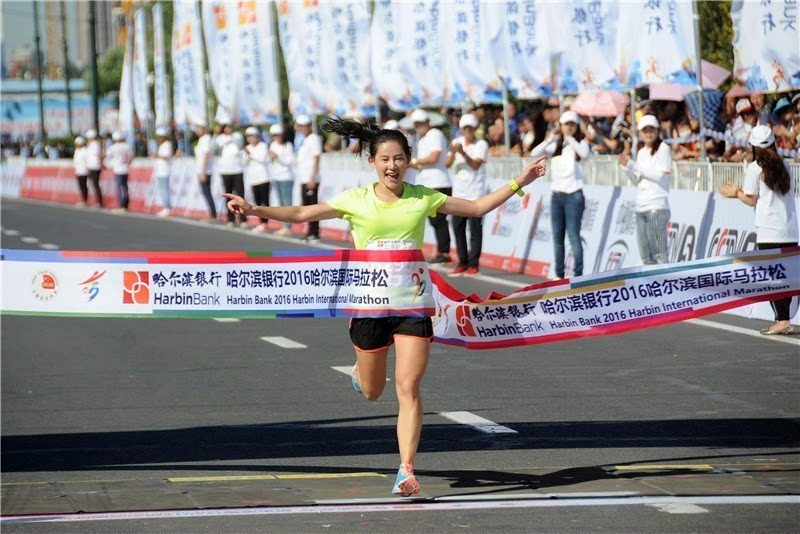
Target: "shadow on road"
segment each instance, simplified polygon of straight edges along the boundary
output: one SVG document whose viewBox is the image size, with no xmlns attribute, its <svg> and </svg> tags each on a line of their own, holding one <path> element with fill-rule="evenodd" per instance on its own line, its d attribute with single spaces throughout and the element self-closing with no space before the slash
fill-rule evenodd
<svg viewBox="0 0 800 534">
<path fill-rule="evenodd" d="M 133 463 L 136 469 L 166 469 L 164 464 L 211 461 L 251 460 L 327 456 L 394 454 L 397 450 L 395 425 L 351 425 L 381 418 L 370 417 L 362 419 L 335 419 L 243 426 L 214 426 L 161 430 L 1 436 L 2 472 L 68 471 L 130 469 Z M 450 424 L 427 424 L 423 429 L 420 452 L 557 449 L 699 447 L 784 448 L 797 447 L 800 442 L 800 425 L 790 419 L 764 418 L 760 419 L 708 419 L 609 421 L 577 421 L 528 423 L 502 422 L 519 434 L 484 434 L 468 427 Z M 227 470 L 238 468 L 227 464 Z"/>
</svg>

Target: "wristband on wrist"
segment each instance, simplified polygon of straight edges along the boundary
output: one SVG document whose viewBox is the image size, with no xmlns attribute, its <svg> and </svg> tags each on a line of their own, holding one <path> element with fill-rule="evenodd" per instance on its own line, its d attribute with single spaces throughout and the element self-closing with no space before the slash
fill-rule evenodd
<svg viewBox="0 0 800 534">
<path fill-rule="evenodd" d="M 524 197 L 525 195 L 524 191 L 522 189 L 519 185 L 515 180 L 516 179 L 511 179 L 508 184 L 511 187 L 512 191 L 521 197 Z"/>
</svg>

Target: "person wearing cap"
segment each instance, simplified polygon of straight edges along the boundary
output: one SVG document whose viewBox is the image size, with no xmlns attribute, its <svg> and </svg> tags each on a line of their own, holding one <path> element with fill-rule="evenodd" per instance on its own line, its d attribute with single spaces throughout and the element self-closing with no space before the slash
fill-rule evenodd
<svg viewBox="0 0 800 534">
<path fill-rule="evenodd" d="M 452 195 L 452 183 L 446 165 L 448 145 L 446 137 L 439 129 L 431 127 L 428 113 L 421 109 L 417 109 L 410 115 L 419 139 L 416 151 L 416 157 L 411 158 L 410 165 L 418 171 L 415 178 L 416 185 L 421 185 L 440 192 L 446 195 Z M 434 229 L 437 243 L 437 255 L 428 262 L 434 264 L 445 264 L 450 262 L 450 234 L 446 214 L 438 213 L 428 219 Z"/>
<path fill-rule="evenodd" d="M 660 139 L 658 119 L 652 115 L 645 115 L 637 123 L 638 133 L 643 146 L 638 150 L 635 163 L 627 154 L 619 154 L 619 163 L 627 172 L 631 180 L 638 185 L 635 203 L 637 240 L 640 256 L 644 265 L 668 263 L 667 228 L 670 216 L 668 197 L 670 185 L 669 180 L 672 169 L 672 152 L 670 147 Z"/>
<path fill-rule="evenodd" d="M 446 166 L 454 169 L 452 197 L 475 201 L 486 194 L 486 162 L 488 158 L 488 143 L 484 140 L 476 139 L 475 132 L 478 125 L 477 119 L 471 114 L 464 114 L 459 120 L 459 129 L 462 134 L 451 143 L 445 162 Z M 464 217 L 453 215 L 451 221 L 459 260 L 459 264 L 447 275 L 452 277 L 459 276 L 471 276 L 479 274 L 479 262 L 482 246 L 482 217 Z M 468 247 L 466 232 L 469 224 L 470 238 Z"/>
<path fill-rule="evenodd" d="M 583 193 L 584 180 L 582 163 L 590 154 L 590 147 L 579 127 L 580 119 L 575 111 L 564 111 L 559 120 L 559 128 L 553 131 L 537 146 L 531 152 L 531 157 L 548 156 L 552 161 L 551 178 L 551 226 L 553 234 L 555 277 L 562 280 L 565 276 L 565 233 L 569 240 L 574 260 L 574 267 L 571 276 L 583 276 L 583 248 L 580 234 L 582 218 L 585 207 L 585 199 Z"/>
<path fill-rule="evenodd" d="M 305 206 L 318 204 L 318 195 L 320 159 L 323 152 L 323 143 L 322 136 L 312 133 L 311 119 L 306 115 L 301 115 L 296 118 L 295 124 L 297 132 L 304 136 L 302 143 L 296 153 L 296 175 L 300 183 L 302 203 Z M 307 242 L 319 241 L 319 222 L 313 220 L 309 225 L 308 234 L 304 237 Z"/>
<path fill-rule="evenodd" d="M 192 124 L 193 133 L 199 138 L 194 148 L 195 168 L 199 185 L 208 209 L 209 216 L 205 221 L 215 221 L 217 217 L 216 205 L 211 191 L 213 171 L 211 150 L 212 152 L 212 140 L 211 136 L 208 132 L 204 121 L 198 121 Z"/>
<path fill-rule="evenodd" d="M 795 120 L 793 106 L 788 97 L 783 97 L 777 101 L 772 112 L 773 126 L 773 133 L 776 139 L 776 147 L 780 149 L 793 150 L 797 147 L 796 141 L 797 133 L 800 129 L 800 120 Z"/>
<path fill-rule="evenodd" d="M 261 140 L 259 129 L 252 126 L 247 128 L 245 132 L 246 144 L 243 151 L 246 166 L 245 171 L 246 182 L 250 187 L 253 194 L 255 205 L 269 206 L 270 184 L 270 178 L 268 169 L 269 159 L 269 151 L 266 143 Z M 260 223 L 252 229 L 256 232 L 266 232 L 268 219 L 262 218 Z"/>
<path fill-rule="evenodd" d="M 287 138 L 283 124 L 277 123 L 271 126 L 269 131 L 271 138 L 269 149 L 269 154 L 271 161 L 270 171 L 272 182 L 277 190 L 280 206 L 291 206 L 295 178 L 294 173 L 294 145 Z M 284 223 L 282 228 L 275 233 L 278 235 L 286 236 L 291 234 L 290 223 Z"/>
<path fill-rule="evenodd" d="M 154 174 L 160 194 L 162 206 L 162 210 L 158 214 L 159 217 L 166 217 L 171 215 L 170 182 L 173 151 L 173 146 L 169 136 L 169 130 L 165 127 L 158 127 L 155 132 L 158 144 L 158 148 L 156 152 L 156 161 L 154 169 Z"/>
<path fill-rule="evenodd" d="M 231 124 L 222 122 L 222 132 L 216 137 L 216 144 L 219 154 L 214 165 L 222 180 L 225 193 L 232 193 L 237 195 L 244 196 L 244 178 L 242 160 L 242 147 L 240 143 L 241 137 L 235 133 Z M 241 222 L 232 211 L 228 210 L 227 225 L 238 227 Z"/>
<path fill-rule="evenodd" d="M 88 191 L 87 182 L 89 170 L 87 164 L 87 152 L 85 139 L 81 136 L 77 136 L 74 141 L 75 147 L 73 157 L 73 166 L 81 197 L 81 201 L 76 205 L 85 207 L 88 203 Z"/>
<path fill-rule="evenodd" d="M 732 182 L 720 187 L 720 193 L 727 198 L 735 198 L 750 206 L 755 206 L 756 245 L 759 250 L 797 246 L 800 236 L 795 201 L 796 183 L 792 176 L 788 164 L 780 157 L 775 148 L 776 139 L 771 129 L 765 125 L 760 125 L 752 129 L 749 140 L 754 152 L 753 161 L 746 167 L 744 182 L 741 188 Z M 775 323 L 761 330 L 762 335 L 794 335 L 794 328 L 790 322 L 790 310 L 791 298 L 770 301 L 775 315 Z"/>
<path fill-rule="evenodd" d="M 133 151 L 124 138 L 123 132 L 115 131 L 112 135 L 113 144 L 109 147 L 107 154 L 107 166 L 110 166 L 115 176 L 115 180 L 117 185 L 118 202 L 120 210 L 127 210 L 129 203 L 128 182 L 129 168 L 133 158 Z"/>
<path fill-rule="evenodd" d="M 86 158 L 86 163 L 88 170 L 88 178 L 95 192 L 97 199 L 97 207 L 103 208 L 103 199 L 99 181 L 102 168 L 102 155 L 103 153 L 102 144 L 95 129 L 91 129 L 86 132 L 87 145 Z"/>
<path fill-rule="evenodd" d="M 725 151 L 722 158 L 724 161 L 739 162 L 744 161 L 751 156 L 744 146 L 753 128 L 760 123 L 760 116 L 753 105 L 749 98 L 741 98 L 736 103 L 735 109 L 737 116 L 728 126 L 725 133 L 726 137 L 725 146 Z M 732 142 L 729 138 L 735 139 L 737 143 Z"/>
</svg>

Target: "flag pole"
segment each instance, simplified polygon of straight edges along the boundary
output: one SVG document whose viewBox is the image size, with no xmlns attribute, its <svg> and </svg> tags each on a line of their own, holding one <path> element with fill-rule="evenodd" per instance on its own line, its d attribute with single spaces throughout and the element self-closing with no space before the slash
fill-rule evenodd
<svg viewBox="0 0 800 534">
<path fill-rule="evenodd" d="M 699 105 L 698 118 L 700 129 L 700 138 L 701 160 L 708 161 L 706 150 L 704 110 L 704 97 L 702 83 L 702 66 L 699 24 L 699 14 L 697 4 L 697 0 L 692 0 L 694 34 L 695 40 L 695 63 L 697 90 L 699 94 Z"/>
</svg>

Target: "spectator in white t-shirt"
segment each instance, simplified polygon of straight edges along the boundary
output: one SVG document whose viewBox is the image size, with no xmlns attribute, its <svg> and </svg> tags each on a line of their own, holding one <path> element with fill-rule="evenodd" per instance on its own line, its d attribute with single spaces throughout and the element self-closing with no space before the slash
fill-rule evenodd
<svg viewBox="0 0 800 534">
<path fill-rule="evenodd" d="M 270 126 L 271 142 L 269 148 L 271 163 L 270 171 L 272 182 L 277 189 L 280 206 L 291 206 L 294 183 L 294 145 L 286 139 L 284 127 L 280 123 Z M 283 227 L 275 233 L 278 235 L 287 235 L 291 233 L 289 223 L 284 223 Z"/>
<path fill-rule="evenodd" d="M 731 182 L 720 189 L 721 194 L 729 198 L 736 198 L 749 206 L 755 206 L 755 217 L 757 248 L 761 250 L 797 246 L 800 237 L 795 202 L 795 194 L 796 184 L 791 175 L 789 166 L 777 153 L 775 147 L 775 137 L 769 126 L 759 125 L 752 129 L 749 140 L 754 152 L 754 160 L 746 167 L 744 185 L 740 188 Z M 791 321 L 790 310 L 791 298 L 770 301 L 775 313 L 775 323 L 761 330 L 762 335 L 791 335 L 795 333 Z"/>
<path fill-rule="evenodd" d="M 231 124 L 223 124 L 222 133 L 216 137 L 216 143 L 219 153 L 214 166 L 222 179 L 225 192 L 244 197 L 244 183 L 241 136 L 235 133 Z M 241 221 L 232 211 L 228 210 L 228 216 L 227 225 L 239 227 Z"/>
<path fill-rule="evenodd" d="M 205 221 L 215 221 L 217 217 L 216 205 L 211 191 L 213 171 L 212 158 L 211 152 L 212 148 L 212 141 L 211 136 L 207 131 L 205 122 L 199 121 L 193 124 L 192 128 L 195 134 L 198 138 L 194 151 L 197 178 L 200 185 L 202 194 L 208 207 L 209 217 Z"/>
<path fill-rule="evenodd" d="M 555 275 L 557 279 L 565 278 L 565 235 L 569 239 L 574 261 L 574 265 L 571 276 L 581 276 L 583 272 L 583 249 L 580 233 L 585 203 L 583 192 L 583 161 L 590 156 L 590 147 L 579 127 L 580 119 L 575 111 L 565 111 L 559 119 L 559 127 L 548 134 L 544 141 L 531 150 L 531 157 L 546 155 L 551 158 L 551 223 L 554 251 Z"/>
<path fill-rule="evenodd" d="M 323 141 L 320 135 L 312 133 L 311 118 L 305 115 L 299 115 L 295 122 L 297 132 L 304 136 L 302 143 L 296 154 L 297 176 L 300 183 L 303 206 L 318 204 L 318 195 L 320 158 L 323 152 Z M 305 237 L 306 241 L 319 241 L 319 222 L 310 222 L 307 236 Z"/>
<path fill-rule="evenodd" d="M 760 114 L 751 102 L 749 98 L 742 98 L 737 101 L 735 108 L 737 116 L 726 128 L 725 134 L 728 138 L 732 138 L 739 143 L 734 143 L 727 139 L 725 142 L 725 151 L 722 157 L 724 161 L 738 162 L 747 161 L 751 154 L 744 145 L 754 127 L 760 124 L 764 124 Z"/>
<path fill-rule="evenodd" d="M 637 240 L 641 258 L 644 265 L 668 263 L 667 235 L 667 227 L 670 217 L 670 209 L 668 199 L 670 187 L 669 183 L 672 167 L 672 152 L 668 145 L 662 141 L 659 135 L 660 122 L 654 115 L 645 115 L 636 123 L 643 146 L 638 151 L 635 162 L 625 153 L 619 155 L 619 162 L 628 173 L 630 178 L 637 184 L 637 194 L 635 202 Z"/>
<path fill-rule="evenodd" d="M 88 177 L 87 156 L 87 152 L 85 139 L 81 136 L 77 136 L 74 142 L 75 148 L 73 158 L 74 169 L 80 192 L 81 200 L 77 205 L 80 206 L 86 206 L 88 203 L 88 192 L 87 181 Z"/>
<path fill-rule="evenodd" d="M 102 145 L 95 129 L 91 129 L 86 132 L 86 138 L 88 142 L 86 149 L 86 163 L 88 170 L 88 177 L 97 197 L 97 207 L 103 208 L 103 203 L 102 194 L 99 181 L 102 168 Z"/>
<path fill-rule="evenodd" d="M 118 203 L 121 210 L 127 210 L 129 203 L 128 183 L 129 171 L 129 167 L 133 158 L 133 150 L 125 141 L 123 133 L 119 131 L 115 131 L 112 135 L 112 143 L 107 152 L 107 166 L 111 167 L 114 174 L 117 186 L 118 198 Z"/>
<path fill-rule="evenodd" d="M 158 143 L 154 173 L 159 190 L 163 208 L 157 215 L 161 217 L 168 217 L 171 213 L 170 183 L 172 159 L 173 155 L 173 146 L 169 136 L 169 130 L 163 126 L 156 129 L 156 136 Z"/>
<path fill-rule="evenodd" d="M 270 188 L 270 177 L 268 169 L 269 159 L 269 151 L 266 143 L 261 140 L 259 128 L 250 126 L 245 131 L 246 144 L 243 151 L 246 165 L 245 172 L 246 181 L 253 194 L 255 205 L 264 206 L 269 206 Z M 260 232 L 266 232 L 268 219 L 262 218 L 260 224 L 254 227 L 253 231 Z"/>
<path fill-rule="evenodd" d="M 415 178 L 416 185 L 422 185 L 450 196 L 453 192 L 451 180 L 445 164 L 447 156 L 448 144 L 447 138 L 439 129 L 431 127 L 428 113 L 418 108 L 410 115 L 419 139 L 416 150 L 416 156 L 411 159 L 410 165 L 418 171 Z M 429 221 L 434 228 L 437 241 L 437 255 L 428 261 L 433 264 L 445 264 L 450 262 L 450 235 L 446 215 L 438 212 L 435 217 L 430 217 Z"/>
<path fill-rule="evenodd" d="M 478 125 L 477 119 L 471 114 L 463 114 L 458 125 L 461 136 L 454 139 L 446 156 L 446 166 L 454 169 L 452 197 L 470 200 L 477 200 L 486 194 L 486 162 L 488 158 L 488 143 L 484 140 L 476 139 L 475 133 Z M 452 222 L 459 262 L 458 266 L 447 275 L 450 276 L 471 276 L 479 273 L 479 263 L 482 246 L 482 217 L 468 217 L 452 216 Z M 468 248 L 466 233 L 469 224 L 470 239 Z"/>
</svg>

